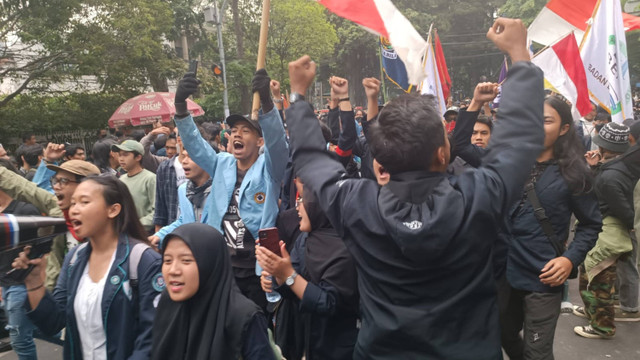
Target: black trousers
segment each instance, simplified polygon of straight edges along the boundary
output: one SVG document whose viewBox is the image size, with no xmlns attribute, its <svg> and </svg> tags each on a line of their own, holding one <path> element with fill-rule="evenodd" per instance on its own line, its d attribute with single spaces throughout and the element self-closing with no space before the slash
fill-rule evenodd
<svg viewBox="0 0 640 360">
<path fill-rule="evenodd" d="M 502 347 L 511 360 L 525 359 L 530 360 L 544 360 L 553 359 L 553 344 L 556 326 L 559 315 L 562 298 L 562 292 L 554 293 L 545 293 L 531 292 L 515 289 L 510 286 L 505 275 L 499 282 L 498 302 L 499 303 Z M 524 339 L 519 334 L 523 330 Z"/>
</svg>

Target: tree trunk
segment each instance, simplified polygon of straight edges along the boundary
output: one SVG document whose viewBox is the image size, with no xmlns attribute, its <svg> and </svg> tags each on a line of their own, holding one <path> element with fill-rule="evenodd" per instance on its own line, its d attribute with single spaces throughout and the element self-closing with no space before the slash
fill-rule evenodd
<svg viewBox="0 0 640 360">
<path fill-rule="evenodd" d="M 167 78 L 163 76 L 153 69 L 147 68 L 147 73 L 152 87 L 154 92 L 169 92 Z"/>
</svg>

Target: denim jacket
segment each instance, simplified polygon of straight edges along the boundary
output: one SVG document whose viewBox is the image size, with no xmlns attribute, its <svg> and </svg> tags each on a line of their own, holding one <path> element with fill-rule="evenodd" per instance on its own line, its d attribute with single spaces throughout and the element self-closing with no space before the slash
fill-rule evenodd
<svg viewBox="0 0 640 360">
<path fill-rule="evenodd" d="M 146 359 L 150 357 L 152 341 L 152 326 L 160 293 L 165 287 L 161 272 L 161 256 L 150 248 L 144 252 L 138 266 L 138 284 L 136 289 L 129 283 L 129 254 L 137 240 L 130 239 L 125 235 L 121 235 L 118 245 L 114 262 L 108 273 L 102 298 L 102 315 L 106 338 L 107 360 L 124 359 Z M 81 343 L 76 322 L 74 304 L 77 288 L 91 253 L 90 243 L 85 247 L 77 247 L 70 251 L 65 258 L 59 279 L 53 294 L 47 292 L 35 310 L 31 310 L 28 300 L 24 303 L 29 317 L 45 334 L 52 335 L 66 327 L 66 336 L 64 346 L 64 359 L 82 359 Z M 74 263 L 70 264 L 71 259 L 76 251 L 80 251 Z"/>
<path fill-rule="evenodd" d="M 246 227 L 251 233 L 254 239 L 258 239 L 258 229 L 275 226 L 278 213 L 278 200 L 280 192 L 280 186 L 288 160 L 288 144 L 286 140 L 284 128 L 278 112 L 275 108 L 265 114 L 260 114 L 259 121 L 265 142 L 264 151 L 247 172 L 240 187 L 239 213 Z M 237 171 L 236 159 L 232 154 L 226 153 L 217 154 L 207 141 L 203 139 L 190 115 L 184 118 L 175 120 L 184 146 L 193 160 L 212 177 L 212 189 L 206 204 L 208 211 L 207 224 L 222 232 L 222 220 L 227 210 L 232 197 L 236 181 Z"/>
</svg>

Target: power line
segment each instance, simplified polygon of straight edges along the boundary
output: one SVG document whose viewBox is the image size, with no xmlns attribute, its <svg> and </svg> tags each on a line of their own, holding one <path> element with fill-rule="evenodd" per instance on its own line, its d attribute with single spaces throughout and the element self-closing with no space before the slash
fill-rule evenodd
<svg viewBox="0 0 640 360">
<path fill-rule="evenodd" d="M 491 41 L 487 40 L 478 40 L 480 41 L 464 42 L 444 42 L 440 44 L 443 45 L 459 45 L 478 44 L 487 44 L 492 43 Z"/>
<path fill-rule="evenodd" d="M 483 33 L 477 33 L 459 34 L 452 34 L 440 35 L 439 33 L 439 37 L 456 37 L 469 36 L 486 35 L 486 32 L 481 32 Z"/>
</svg>

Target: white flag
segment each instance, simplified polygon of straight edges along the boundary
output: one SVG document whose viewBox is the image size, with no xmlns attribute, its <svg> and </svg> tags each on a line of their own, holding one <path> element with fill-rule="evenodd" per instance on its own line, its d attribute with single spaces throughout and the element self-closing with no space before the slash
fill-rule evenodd
<svg viewBox="0 0 640 360">
<path fill-rule="evenodd" d="M 594 16 L 592 25 L 585 38 L 580 50 L 586 73 L 588 86 L 591 96 L 595 100 L 603 107 L 609 110 L 614 122 L 621 123 L 626 119 L 634 117 L 626 41 L 622 17 L 622 13 L 619 0 L 601 0 Z"/>
<path fill-rule="evenodd" d="M 426 76 L 425 80 L 422 82 L 420 92 L 422 95 L 427 94 L 435 96 L 437 104 L 439 107 L 439 113 L 443 116 L 446 111 L 446 100 L 443 95 L 442 86 L 436 64 L 435 54 L 433 48 L 432 36 L 430 31 L 427 42 L 427 50 L 424 63 L 424 72 Z"/>
</svg>

